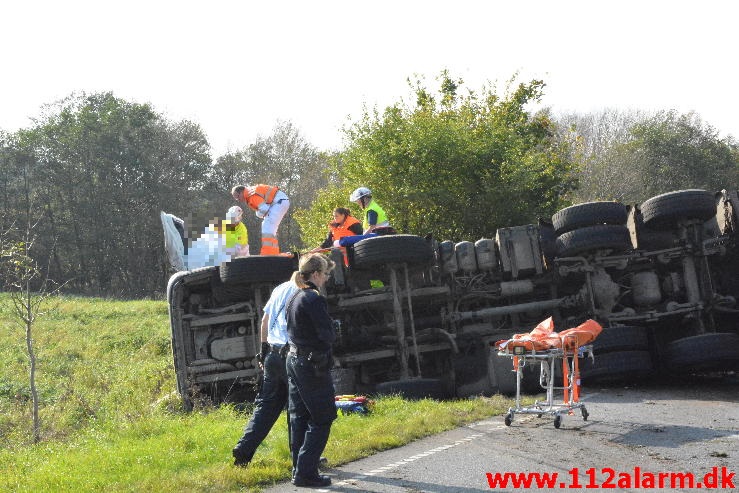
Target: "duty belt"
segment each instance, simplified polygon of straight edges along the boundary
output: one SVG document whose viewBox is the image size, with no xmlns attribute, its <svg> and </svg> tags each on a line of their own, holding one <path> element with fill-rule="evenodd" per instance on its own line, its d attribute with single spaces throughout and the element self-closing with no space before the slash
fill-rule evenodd
<svg viewBox="0 0 739 493">
<path fill-rule="evenodd" d="M 300 347 L 290 344 L 289 347 L 289 352 L 298 356 L 309 356 L 313 352 L 319 353 L 323 353 L 327 351 L 319 351 L 313 348 L 307 347 Z"/>
</svg>

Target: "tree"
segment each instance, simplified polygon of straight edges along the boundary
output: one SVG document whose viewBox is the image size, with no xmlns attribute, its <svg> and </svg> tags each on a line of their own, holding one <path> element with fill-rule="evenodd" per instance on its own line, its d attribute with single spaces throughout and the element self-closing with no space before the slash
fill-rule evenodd
<svg viewBox="0 0 739 493">
<path fill-rule="evenodd" d="M 529 104 L 539 102 L 543 94 L 544 83 L 536 80 L 518 84 L 501 97 L 487 86 L 479 93 L 461 90 L 463 82 L 442 71 L 438 93 L 432 93 L 420 81 L 410 82 L 414 104 L 399 102 L 386 108 L 383 112 L 366 110 L 360 120 L 345 129 L 349 148 L 334 163 L 333 173 L 341 179 L 321 192 L 310 213 L 301 218 L 301 226 L 312 237 L 319 237 L 318 230 L 324 233 L 328 210 L 336 206 L 347 206 L 349 192 L 357 186 L 367 186 L 389 214 L 392 225 L 401 232 L 420 234 L 431 233 L 440 238 L 458 239 L 493 235 L 496 228 L 533 221 L 537 215 L 551 215 L 562 203 L 564 197 L 575 185 L 576 163 L 572 160 L 568 144 L 555 138 L 555 125 L 546 111 L 531 115 L 526 109 Z"/>
<path fill-rule="evenodd" d="M 739 157 L 737 144 L 732 137 L 720 138 L 716 130 L 703 122 L 695 113 L 680 114 L 673 110 L 648 113 L 633 111 L 605 110 L 601 113 L 581 115 L 566 115 L 560 118 L 560 128 L 566 128 L 575 139 L 584 164 L 579 187 L 573 198 L 577 201 L 618 200 L 625 202 L 640 202 L 652 196 L 672 190 L 691 188 L 714 190 L 732 186 L 736 182 Z"/>
<path fill-rule="evenodd" d="M 127 102 L 109 93 L 73 95 L 46 108 L 33 127 L 17 132 L 6 149 L 10 169 L 26 169 L 34 186 L 28 191 L 35 202 L 34 217 L 43 217 L 42 231 L 35 247 L 35 258 L 50 258 L 49 275 L 53 278 L 74 278 L 69 287 L 79 293 L 135 297 L 151 295 L 167 284 L 167 266 L 162 246 L 159 211 L 165 209 L 184 209 L 197 202 L 210 167 L 209 145 L 201 129 L 190 121 L 170 122 L 147 105 Z M 14 212 L 23 211 L 19 204 L 13 204 Z"/>
<path fill-rule="evenodd" d="M 33 335 L 37 318 L 45 314 L 52 297 L 59 288 L 52 288 L 53 283 L 41 270 L 31 254 L 36 238 L 34 230 L 38 224 L 38 219 L 34 223 L 31 214 L 30 201 L 25 218 L 25 227 L 21 233 L 22 239 L 13 242 L 11 233 L 16 232 L 15 228 L 4 231 L 0 241 L 0 278 L 2 289 L 10 293 L 15 315 L 25 331 L 25 345 L 29 368 L 29 385 L 32 407 L 32 443 L 38 443 L 41 439 L 41 425 L 39 415 L 39 399 L 36 382 L 37 361 Z"/>
<path fill-rule="evenodd" d="M 693 188 L 715 190 L 735 186 L 739 177 L 739 147 L 732 137 L 721 138 L 715 128 L 703 122 L 696 113 L 680 114 L 672 110 L 659 112 L 651 118 L 636 124 L 631 128 L 631 137 L 629 142 L 615 148 L 615 152 L 622 152 L 631 158 L 641 175 L 641 187 L 638 191 L 635 198 L 643 200 L 655 195 L 678 189 Z"/>
<path fill-rule="evenodd" d="M 648 117 L 646 113 L 632 110 L 624 111 L 608 108 L 598 112 L 584 114 L 572 113 L 557 117 L 559 137 L 573 143 L 571 147 L 575 153 L 574 159 L 582 163 L 578 179 L 578 186 L 571 196 L 574 202 L 583 202 L 599 200 L 622 200 L 634 194 L 631 185 L 639 182 L 639 171 L 631 164 L 630 157 L 617 150 L 618 146 L 627 142 L 631 138 L 630 130 L 634 124 Z"/>
</svg>

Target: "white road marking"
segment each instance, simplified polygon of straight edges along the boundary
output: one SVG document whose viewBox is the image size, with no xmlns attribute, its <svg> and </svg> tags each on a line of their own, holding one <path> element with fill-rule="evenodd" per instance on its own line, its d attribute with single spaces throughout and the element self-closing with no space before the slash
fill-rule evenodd
<svg viewBox="0 0 739 493">
<path fill-rule="evenodd" d="M 374 475 L 386 472 L 390 470 L 417 460 L 465 443 L 468 443 L 475 439 L 485 436 L 485 433 L 476 433 L 462 439 L 458 440 L 450 444 L 439 446 L 433 449 L 414 455 L 393 463 L 389 464 L 359 475 L 350 477 L 345 479 L 340 482 L 336 483 L 336 486 L 349 486 L 348 481 L 358 481 Z M 491 429 L 492 430 L 504 428 L 502 424 Z M 327 490 L 317 490 L 320 491 L 329 491 Z"/>
</svg>

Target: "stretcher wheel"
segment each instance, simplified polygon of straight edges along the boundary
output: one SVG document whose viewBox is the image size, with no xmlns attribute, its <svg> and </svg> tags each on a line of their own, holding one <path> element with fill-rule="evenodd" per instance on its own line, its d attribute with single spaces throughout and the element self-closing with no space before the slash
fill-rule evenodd
<svg viewBox="0 0 739 493">
<path fill-rule="evenodd" d="M 586 408 L 582 406 L 581 410 L 582 416 L 584 421 L 587 421 L 589 414 Z"/>
<path fill-rule="evenodd" d="M 513 418 L 512 414 L 511 413 L 507 413 L 504 419 L 504 422 L 506 426 L 511 426 Z"/>
<path fill-rule="evenodd" d="M 561 415 L 555 415 L 554 420 L 554 427 L 557 429 L 559 429 L 561 425 L 562 421 L 562 419 Z"/>
</svg>

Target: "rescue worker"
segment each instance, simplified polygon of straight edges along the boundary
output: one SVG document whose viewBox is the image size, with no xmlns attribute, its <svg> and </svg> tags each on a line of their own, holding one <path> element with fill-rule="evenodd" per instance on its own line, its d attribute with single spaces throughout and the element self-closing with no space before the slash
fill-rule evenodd
<svg viewBox="0 0 739 493">
<path fill-rule="evenodd" d="M 341 207 L 336 207 L 333 212 L 333 222 L 329 223 L 329 232 L 327 237 L 322 244 L 310 253 L 316 252 L 322 249 L 339 248 L 339 239 L 350 236 L 362 235 L 363 231 L 362 226 L 359 220 L 352 216 L 349 209 Z M 348 265 L 348 261 L 345 248 L 341 248 L 344 258 L 345 265 Z"/>
<path fill-rule="evenodd" d="M 364 234 L 372 233 L 381 234 L 394 234 L 395 232 L 391 226 L 386 213 L 372 197 L 372 192 L 367 187 L 359 187 L 352 192 L 348 201 L 357 203 L 365 211 L 363 223 Z"/>
<path fill-rule="evenodd" d="M 287 325 L 285 311 L 287 301 L 300 289 L 291 281 L 285 281 L 273 290 L 264 308 L 264 314 L 261 321 L 261 351 L 257 357 L 263 370 L 263 383 L 255 401 L 255 408 L 242 436 L 232 450 L 235 466 L 246 467 L 252 459 L 257 448 L 266 437 L 286 405 L 288 398 L 288 386 L 285 360 L 288 347 Z"/>
<path fill-rule="evenodd" d="M 289 346 L 287 364 L 291 450 L 293 462 L 293 481 L 294 486 L 323 487 L 331 484 L 331 477 L 319 475 L 319 461 L 328 439 L 332 422 L 336 417 L 333 385 L 330 373 L 332 362 L 331 346 L 335 338 L 333 322 L 329 315 L 326 299 L 317 291 L 326 283 L 335 264 L 320 253 L 311 253 L 301 257 L 298 270 L 293 274 L 292 280 L 300 290 L 289 302 L 286 308 Z"/>
<path fill-rule="evenodd" d="M 233 258 L 238 257 L 248 256 L 249 252 L 248 235 L 246 227 L 242 221 L 243 210 L 238 206 L 233 206 L 228 210 L 222 231 L 225 241 L 225 250 L 227 254 Z"/>
<path fill-rule="evenodd" d="M 261 234 L 262 232 L 260 255 L 276 255 L 280 253 L 277 235 L 279 224 L 287 212 L 290 204 L 288 196 L 276 186 L 261 184 L 247 187 L 242 185 L 232 187 L 232 197 L 236 200 L 246 203 L 262 221 Z"/>
</svg>

